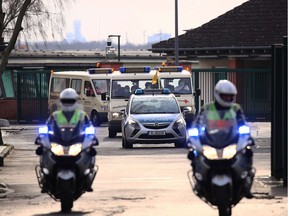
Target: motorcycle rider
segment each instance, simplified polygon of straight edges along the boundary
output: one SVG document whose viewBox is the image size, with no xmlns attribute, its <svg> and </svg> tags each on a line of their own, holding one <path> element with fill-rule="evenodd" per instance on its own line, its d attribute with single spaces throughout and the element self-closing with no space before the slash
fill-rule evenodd
<svg viewBox="0 0 288 216">
<path fill-rule="evenodd" d="M 65 88 L 60 94 L 60 109 L 52 113 L 51 115 L 48 119 L 46 123 L 48 126 L 49 130 L 56 131 L 58 131 L 53 129 L 64 127 L 71 127 L 75 128 L 78 127 L 79 131 L 83 131 L 86 127 L 93 126 L 88 116 L 84 111 L 79 108 L 78 99 L 78 95 L 76 91 L 72 88 Z M 86 191 L 90 192 L 93 191 L 93 190 L 91 185 L 87 186 Z M 96 145 L 98 145 L 98 141 L 96 138 Z M 91 164 L 92 167 L 95 164 Z"/>
<path fill-rule="evenodd" d="M 72 88 L 65 88 L 60 94 L 60 109 L 52 113 L 50 117 L 49 117 L 47 121 L 47 125 L 52 127 L 52 130 L 55 125 L 55 123 L 58 127 L 65 126 L 69 126 L 76 127 L 79 123 L 79 128 L 82 129 L 91 126 L 92 124 L 88 116 L 84 111 L 79 108 L 78 99 L 78 95 L 76 91 Z"/>
<path fill-rule="evenodd" d="M 227 80 L 219 80 L 215 86 L 214 91 L 214 93 L 215 101 L 206 104 L 202 107 L 200 112 L 197 116 L 192 126 L 193 127 L 197 127 L 201 121 L 201 120 L 204 116 L 203 115 L 209 111 L 223 111 L 220 113 L 225 113 L 224 116 L 213 116 L 213 120 L 215 118 L 234 118 L 232 113 L 232 115 L 231 116 L 231 112 L 236 114 L 236 119 L 239 127 L 246 124 L 246 121 L 244 113 L 240 105 L 236 103 L 234 103 L 234 98 L 237 94 L 237 89 L 235 85 L 231 82 Z M 252 186 L 248 186 L 245 192 L 245 197 L 248 198 L 253 198 L 253 195 L 250 190 Z M 247 159 L 247 164 L 252 164 L 252 153 Z M 254 177 L 254 173 L 251 173 L 250 179 L 251 183 L 247 183 L 248 185 L 252 185 L 252 182 Z M 251 142 L 251 145 L 254 145 L 254 141 L 252 137 L 250 138 Z"/>
</svg>

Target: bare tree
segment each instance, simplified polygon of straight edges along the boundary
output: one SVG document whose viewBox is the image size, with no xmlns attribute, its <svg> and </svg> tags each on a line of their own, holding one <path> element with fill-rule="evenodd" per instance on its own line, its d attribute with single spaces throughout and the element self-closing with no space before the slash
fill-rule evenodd
<svg viewBox="0 0 288 216">
<path fill-rule="evenodd" d="M 4 50 L 1 57 L 2 57 L 0 65 L 0 80 L 2 84 L 2 74 L 7 66 L 9 57 L 13 49 L 20 34 L 27 39 L 35 37 L 41 37 L 46 41 L 49 32 L 54 39 L 57 34 L 62 34 L 62 29 L 65 24 L 63 14 L 64 9 L 70 5 L 74 0 L 0 0 L 0 44 L 4 45 L 4 42 L 7 42 L 7 46 Z M 0 144 L 3 144 L 2 135 L 0 137 Z M 1 127 L 0 129 L 0 135 L 1 135 Z"/>
</svg>

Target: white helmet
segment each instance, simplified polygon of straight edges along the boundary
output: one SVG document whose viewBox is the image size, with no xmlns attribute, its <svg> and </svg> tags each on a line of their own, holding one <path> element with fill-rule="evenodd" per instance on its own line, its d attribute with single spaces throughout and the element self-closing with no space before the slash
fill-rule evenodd
<svg viewBox="0 0 288 216">
<path fill-rule="evenodd" d="M 78 95 L 76 91 L 72 88 L 65 88 L 60 94 L 60 105 L 64 112 L 65 111 L 70 111 L 70 112 L 74 111 L 77 107 L 78 106 L 77 103 Z"/>
<path fill-rule="evenodd" d="M 215 100 L 222 106 L 225 107 L 230 107 L 233 103 L 234 96 L 237 94 L 237 90 L 235 85 L 231 82 L 227 80 L 220 80 L 216 85 L 214 91 Z M 222 95 L 229 95 L 233 96 L 231 101 L 229 101 L 223 100 Z"/>
</svg>

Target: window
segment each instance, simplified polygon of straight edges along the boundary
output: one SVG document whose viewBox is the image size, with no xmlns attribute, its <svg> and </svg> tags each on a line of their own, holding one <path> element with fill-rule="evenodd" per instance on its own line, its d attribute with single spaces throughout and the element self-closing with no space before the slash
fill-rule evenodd
<svg viewBox="0 0 288 216">
<path fill-rule="evenodd" d="M 2 75 L 2 81 L 4 89 L 4 90 L 6 97 L 15 97 L 13 83 L 12 78 L 11 71 L 4 71 L 4 73 Z"/>
<path fill-rule="evenodd" d="M 113 80 L 112 87 L 112 98 L 129 98 L 131 94 L 132 93 L 136 90 L 134 89 L 142 88 L 140 89 L 145 89 L 145 85 L 147 82 L 151 82 L 151 78 L 150 80 L 145 79 L 142 80 Z"/>
<path fill-rule="evenodd" d="M 179 107 L 175 99 L 173 98 L 167 97 L 159 98 L 155 97 L 151 98 L 143 97 L 138 97 L 133 99 L 131 106 L 131 114 L 149 114 L 162 113 L 160 114 L 167 113 L 178 113 L 180 112 Z"/>
<path fill-rule="evenodd" d="M 72 79 L 71 84 L 71 88 L 75 89 L 75 90 L 77 93 L 78 94 L 82 93 L 81 92 L 81 88 L 82 80 L 78 79 Z"/>
<path fill-rule="evenodd" d="M 59 93 L 66 88 L 70 87 L 69 86 L 69 79 L 65 78 L 54 78 L 56 77 L 52 78 L 51 88 L 51 92 L 54 93 Z"/>
<path fill-rule="evenodd" d="M 191 85 L 191 79 L 187 78 L 161 78 L 161 86 L 165 87 L 163 88 L 167 88 L 173 93 L 188 94 L 192 94 Z"/>
<path fill-rule="evenodd" d="M 97 95 L 101 95 L 101 93 L 109 93 L 110 88 L 109 87 L 109 80 L 105 79 L 107 80 L 104 79 L 104 80 L 93 79 L 94 89 L 95 87 L 96 93 Z"/>
<path fill-rule="evenodd" d="M 84 91 L 85 95 L 90 97 L 91 96 L 95 93 L 94 92 L 92 88 L 91 82 L 89 81 L 85 81 L 84 84 Z"/>
</svg>

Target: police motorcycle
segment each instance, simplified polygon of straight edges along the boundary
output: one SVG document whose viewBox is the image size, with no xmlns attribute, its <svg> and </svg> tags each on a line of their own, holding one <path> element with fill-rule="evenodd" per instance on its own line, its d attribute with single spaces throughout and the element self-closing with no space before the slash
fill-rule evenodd
<svg viewBox="0 0 288 216">
<path fill-rule="evenodd" d="M 35 167 L 37 179 L 42 193 L 46 193 L 51 196 L 54 200 L 61 202 L 61 211 L 64 213 L 70 212 L 73 206 L 73 202 L 77 200 L 81 195 L 87 191 L 92 191 L 92 184 L 99 168 L 95 163 L 95 157 L 97 153 L 94 146 L 98 145 L 98 141 L 95 135 L 95 128 L 92 126 L 87 127 L 83 132 L 77 127 L 63 127 L 61 128 L 56 125 L 52 131 L 46 126 L 39 128 L 39 133 L 34 143 L 39 147 L 36 150 L 36 154 L 40 156 L 40 164 Z"/>
<path fill-rule="evenodd" d="M 249 126 L 245 125 L 238 127 L 236 119 L 228 119 L 214 120 L 210 118 L 213 113 L 204 113 L 198 125 L 188 130 L 189 139 L 188 142 L 189 150 L 188 157 L 191 161 L 192 170 L 188 171 L 188 177 L 194 193 L 213 208 L 218 208 L 219 216 L 228 216 L 232 215 L 232 209 L 243 197 L 252 198 L 247 195 L 250 191 L 256 170 L 252 165 L 252 161 L 253 153 L 251 148 L 254 143 L 253 139 L 250 135 L 250 130 Z M 218 112 L 220 116 L 225 116 L 224 111 L 203 111 L 206 112 Z"/>
</svg>

